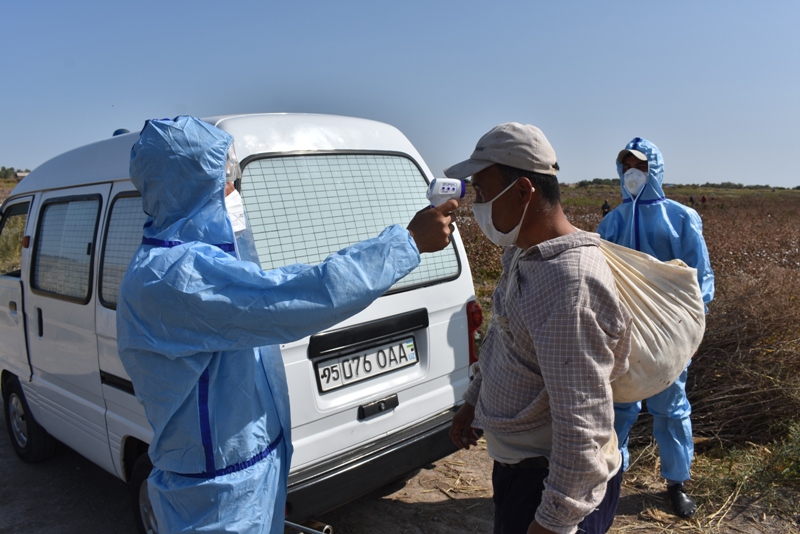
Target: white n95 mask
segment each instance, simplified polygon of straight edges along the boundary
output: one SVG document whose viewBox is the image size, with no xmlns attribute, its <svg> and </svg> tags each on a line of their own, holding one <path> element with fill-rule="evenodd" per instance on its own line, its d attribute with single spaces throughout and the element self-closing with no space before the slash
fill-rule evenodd
<svg viewBox="0 0 800 534">
<path fill-rule="evenodd" d="M 228 216 L 234 231 L 236 233 L 240 232 L 246 229 L 246 220 L 242 200 L 238 190 L 234 190 L 225 197 L 225 203 Z"/>
<path fill-rule="evenodd" d="M 624 186 L 632 197 L 636 198 L 643 188 L 647 180 L 647 174 L 636 168 L 631 168 L 623 174 Z"/>
<path fill-rule="evenodd" d="M 509 246 L 515 244 L 521 227 L 522 222 L 526 213 L 528 205 L 525 206 L 523 213 L 518 224 L 509 233 L 503 233 L 496 229 L 493 223 L 492 216 L 492 204 L 496 200 L 516 184 L 516 180 L 491 200 L 483 203 L 473 203 L 472 209 L 477 223 L 486 237 L 493 243 L 500 246 Z"/>
</svg>

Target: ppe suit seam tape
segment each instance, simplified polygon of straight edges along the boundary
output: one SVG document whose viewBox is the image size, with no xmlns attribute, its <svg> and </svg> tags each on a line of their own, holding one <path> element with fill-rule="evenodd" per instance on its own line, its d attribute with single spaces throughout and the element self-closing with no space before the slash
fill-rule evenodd
<svg viewBox="0 0 800 534">
<path fill-rule="evenodd" d="M 185 244 L 181 241 L 176 241 L 160 240 L 152 238 L 144 237 L 142 239 L 142 245 L 146 245 L 167 248 L 171 248 Z M 225 252 L 235 252 L 235 245 L 231 243 L 223 243 L 221 244 L 213 244 L 211 245 L 221 249 Z"/>
<path fill-rule="evenodd" d="M 206 468 L 206 472 L 211 473 L 215 472 L 215 467 L 210 426 L 208 400 L 209 374 L 209 370 L 205 369 L 200 378 L 198 386 L 198 400 L 201 436 L 201 440 L 204 450 Z"/>
<path fill-rule="evenodd" d="M 655 199 L 645 200 L 640 200 L 636 203 L 646 205 L 658 203 L 666 201 L 666 197 L 659 197 Z M 630 197 L 628 198 L 623 199 L 623 203 L 631 203 L 635 201 Z"/>
<path fill-rule="evenodd" d="M 283 439 L 283 432 L 282 430 L 276 438 L 266 449 L 245 461 L 222 468 L 218 470 L 197 474 L 179 474 L 183 477 L 196 478 L 208 479 L 241 471 L 252 466 L 261 461 L 271 454 L 277 447 Z"/>
</svg>

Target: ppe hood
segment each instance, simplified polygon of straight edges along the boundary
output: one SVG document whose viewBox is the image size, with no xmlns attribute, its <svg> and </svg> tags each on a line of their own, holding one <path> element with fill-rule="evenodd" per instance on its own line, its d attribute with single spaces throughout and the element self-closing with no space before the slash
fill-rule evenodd
<svg viewBox="0 0 800 534">
<path fill-rule="evenodd" d="M 638 151 L 646 155 L 648 162 L 648 173 L 647 182 L 639 195 L 636 199 L 637 203 L 658 201 L 665 198 L 662 187 L 664 168 L 663 158 L 660 151 L 655 145 L 643 138 L 636 137 L 627 144 L 625 149 Z M 616 165 L 621 187 L 623 202 L 630 202 L 634 200 L 624 186 L 624 181 L 621 163 L 617 162 Z"/>
<path fill-rule="evenodd" d="M 195 241 L 216 245 L 233 243 L 233 231 L 224 206 L 225 166 L 228 149 L 234 139 L 229 134 L 194 117 L 182 116 L 172 119 L 148 120 L 131 150 L 130 176 L 134 185 L 142 194 L 143 210 L 149 216 L 144 226 L 145 243 L 149 239 L 169 245 Z"/>
</svg>

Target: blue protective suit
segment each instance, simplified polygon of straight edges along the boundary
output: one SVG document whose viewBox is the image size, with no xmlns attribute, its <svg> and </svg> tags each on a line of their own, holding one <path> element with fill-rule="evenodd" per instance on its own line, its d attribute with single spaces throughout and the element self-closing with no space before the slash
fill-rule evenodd
<svg viewBox="0 0 800 534">
<path fill-rule="evenodd" d="M 625 187 L 621 186 L 623 203 L 607 215 L 596 230 L 603 239 L 647 253 L 663 261 L 679 259 L 696 269 L 703 300 L 707 305 L 714 297 L 714 278 L 705 241 L 702 234 L 702 221 L 695 210 L 666 198 L 662 189 L 664 169 L 663 158 L 658 148 L 649 141 L 636 137 L 624 147 L 641 152 L 648 157 L 648 171 L 647 182 L 636 198 L 632 198 Z M 654 434 L 660 450 L 662 476 L 670 482 L 682 482 L 689 479 L 693 452 L 693 446 L 690 416 L 691 408 L 685 392 L 687 369 L 669 388 L 647 400 L 648 411 L 654 416 Z M 615 403 L 615 425 L 623 457 L 623 469 L 627 469 L 629 463 L 628 440 L 630 430 L 641 409 L 641 402 L 633 403 Z M 617 173 L 623 182 L 622 164 L 617 163 Z"/>
<path fill-rule="evenodd" d="M 234 235 L 224 207 L 225 160 L 232 136 L 191 116 L 148 122 L 131 152 L 130 173 L 147 213 L 142 246 L 137 251 L 120 286 L 117 314 L 118 351 L 155 434 L 148 452 L 154 466 L 148 485 L 161 532 L 283 533 L 286 487 L 292 449 L 288 390 L 279 348 L 271 345 L 296 340 L 333 325 L 364 308 L 419 264 L 419 253 L 407 230 L 398 226 L 388 227 L 380 236 L 346 248 L 316 266 L 292 265 L 265 273 L 251 262 L 238 261 L 233 250 Z"/>
</svg>

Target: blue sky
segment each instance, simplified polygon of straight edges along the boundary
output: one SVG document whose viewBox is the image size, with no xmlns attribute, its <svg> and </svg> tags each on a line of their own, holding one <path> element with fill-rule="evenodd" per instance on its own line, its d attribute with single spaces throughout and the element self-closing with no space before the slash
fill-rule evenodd
<svg viewBox="0 0 800 534">
<path fill-rule="evenodd" d="M 800 172 L 791 162 L 800 144 L 800 3 L 791 1 L 553 2 L 517 1 L 283 1 L 229 0 L 225 2 L 144 0 L 133 2 L 86 0 L 78 2 L 0 0 L 2 88 L 0 92 L 0 165 L 32 169 L 61 152 L 108 137 L 116 128 L 139 129 L 145 119 L 186 114 L 201 116 L 253 112 L 319 112 L 364 117 L 395 124 L 414 143 L 435 175 L 470 154 L 478 138 L 496 124 L 513 121 L 535 124 L 545 132 L 558 154 L 562 183 L 615 175 L 614 156 L 635 135 L 652 140 L 664 153 L 666 183 L 728 182 L 793 187 L 800 185 Z"/>
</svg>

